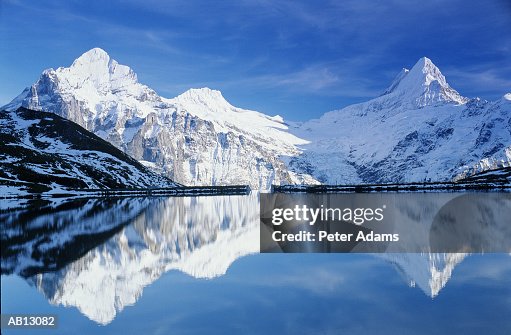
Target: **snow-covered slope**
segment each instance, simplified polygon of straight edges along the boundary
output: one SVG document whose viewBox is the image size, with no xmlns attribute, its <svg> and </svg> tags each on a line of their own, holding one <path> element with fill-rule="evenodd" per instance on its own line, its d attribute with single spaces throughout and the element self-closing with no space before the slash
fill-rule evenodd
<svg viewBox="0 0 511 335">
<path fill-rule="evenodd" d="M 256 189 L 268 189 L 272 183 L 300 182 L 297 177 L 287 172 L 281 156 L 296 156 L 299 152 L 297 145 L 307 143 L 287 132 L 287 127 L 280 116 L 270 117 L 254 111 L 237 108 L 228 103 L 219 92 L 207 88 L 190 90 L 173 99 L 162 98 L 146 86 L 138 83 L 135 73 L 128 67 L 120 65 L 101 49 L 95 48 L 83 54 L 68 68 L 49 69 L 44 71 L 36 83 L 25 90 L 5 108 L 11 110 L 21 106 L 55 113 L 79 124 L 110 142 L 144 164 L 164 173 L 177 182 L 187 185 L 210 185 L 247 184 Z"/>
<path fill-rule="evenodd" d="M 151 186 L 176 186 L 173 182 L 149 170 L 136 161 L 119 150 L 112 145 L 74 123 L 54 114 L 20 108 L 15 111 L 0 111 L 0 137 L 2 144 L 0 148 L 0 196 L 17 196 L 34 192 L 57 192 L 67 189 L 99 189 L 135 187 L 145 188 Z"/>
<path fill-rule="evenodd" d="M 318 183 L 340 184 L 453 180 L 485 170 L 511 165 L 511 107 L 510 94 L 495 102 L 465 98 L 452 88 L 438 68 L 427 58 L 421 58 L 411 70 L 403 69 L 382 95 L 371 100 L 324 114 L 321 118 L 296 125 L 289 129 L 280 116 L 270 117 L 260 113 L 235 107 L 226 101 L 220 92 L 206 88 L 190 90 L 173 99 L 162 98 L 146 85 L 138 83 L 135 73 L 128 67 L 117 63 L 103 50 L 96 48 L 82 54 L 70 67 L 45 70 L 37 82 L 14 99 L 6 108 L 11 110 L 21 106 L 53 112 L 78 123 L 108 141 L 154 170 L 162 172 L 175 181 L 187 185 L 249 184 L 254 189 L 268 189 L 271 184 Z"/>
<path fill-rule="evenodd" d="M 305 151 L 303 155 L 291 160 L 290 167 L 297 172 L 308 173 L 322 182 L 331 184 L 430 181 L 451 180 L 457 176 L 474 173 L 511 164 L 511 103 L 506 97 L 494 102 L 464 98 L 449 86 L 439 69 L 428 58 L 421 58 L 410 71 L 403 69 L 385 92 L 375 99 L 324 114 L 320 119 L 311 120 L 291 129 L 294 134 L 311 142 L 303 147 Z"/>
</svg>

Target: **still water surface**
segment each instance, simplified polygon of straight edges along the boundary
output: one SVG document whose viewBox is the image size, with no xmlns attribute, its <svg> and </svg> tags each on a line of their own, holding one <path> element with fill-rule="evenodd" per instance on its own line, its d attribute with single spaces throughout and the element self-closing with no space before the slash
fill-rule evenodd
<svg viewBox="0 0 511 335">
<path fill-rule="evenodd" d="M 3 202 L 0 217 L 2 236 L 2 266 L 1 301 L 2 313 L 56 313 L 60 323 L 56 330 L 22 330 L 23 334 L 178 334 L 229 333 L 310 334 L 511 334 L 511 257 L 507 254 L 468 255 L 462 254 L 259 254 L 259 211 L 257 194 L 246 196 L 155 198 L 109 198 L 26 202 Z M 19 330 L 4 330 L 4 334 L 20 334 Z"/>
</svg>

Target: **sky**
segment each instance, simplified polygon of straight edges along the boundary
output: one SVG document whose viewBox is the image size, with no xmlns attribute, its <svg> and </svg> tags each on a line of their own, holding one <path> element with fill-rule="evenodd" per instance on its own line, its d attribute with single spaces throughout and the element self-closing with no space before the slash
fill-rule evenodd
<svg viewBox="0 0 511 335">
<path fill-rule="evenodd" d="M 162 96 L 171 98 L 191 88 L 207 87 L 221 91 L 226 99 L 235 106 L 281 116 L 288 120 L 299 121 L 319 117 L 325 112 L 370 99 L 380 94 L 403 67 L 411 68 L 420 57 L 427 56 L 439 67 L 452 87 L 465 96 L 495 100 L 511 90 L 511 0 L 472 1 L 462 0 L 405 1 L 307 1 L 285 0 L 184 1 L 134 0 L 110 1 L 0 0 L 0 105 L 7 103 L 25 88 L 35 82 L 44 69 L 70 65 L 74 59 L 93 47 L 100 47 L 121 64 L 129 65 L 137 74 L 140 82 L 149 86 Z"/>
</svg>

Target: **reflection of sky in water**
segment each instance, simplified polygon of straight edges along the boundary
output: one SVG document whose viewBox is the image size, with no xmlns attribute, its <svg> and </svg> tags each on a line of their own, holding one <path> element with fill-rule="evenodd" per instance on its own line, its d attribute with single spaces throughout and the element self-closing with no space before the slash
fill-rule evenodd
<svg viewBox="0 0 511 335">
<path fill-rule="evenodd" d="M 266 254 L 248 256 L 237 260 L 224 276 L 213 279 L 195 279 L 178 271 L 170 271 L 145 289 L 136 304 L 125 309 L 107 326 L 99 326 L 80 314 L 76 309 L 51 306 L 39 292 L 28 286 L 24 280 L 14 276 L 2 277 L 2 313 L 18 312 L 31 313 L 58 313 L 61 319 L 58 331 L 32 331 L 37 334 L 58 333 L 138 334 L 275 333 L 309 334 L 313 333 L 340 334 L 508 334 L 511 327 L 511 263 L 508 254 L 473 255 L 466 258 L 455 269 L 451 279 L 437 297 L 432 299 L 416 288 L 407 287 L 403 279 L 388 262 L 370 255 L 312 254 Z M 20 333 L 14 331 L 4 333 Z"/>
</svg>

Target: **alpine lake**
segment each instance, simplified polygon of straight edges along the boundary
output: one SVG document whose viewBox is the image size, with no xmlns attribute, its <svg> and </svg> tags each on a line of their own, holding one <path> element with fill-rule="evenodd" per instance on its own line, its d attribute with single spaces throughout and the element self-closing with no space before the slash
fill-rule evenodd
<svg viewBox="0 0 511 335">
<path fill-rule="evenodd" d="M 247 195 L 189 196 L 172 197 L 160 196 L 24 199 L 3 199 L 0 213 L 1 235 L 1 314 L 54 315 L 58 324 L 53 329 L 2 329 L 2 334 L 319 334 L 478 334 L 511 335 L 511 257 L 509 253 L 260 253 L 259 194 L 251 193 Z M 403 207 L 404 214 L 424 225 L 447 202 L 459 195 L 451 193 L 425 193 L 420 206 L 410 203 Z M 495 214 L 510 210 L 510 194 L 503 193 L 493 208 L 479 207 L 487 219 L 484 224 L 497 227 L 510 227 L 511 220 Z"/>
</svg>

